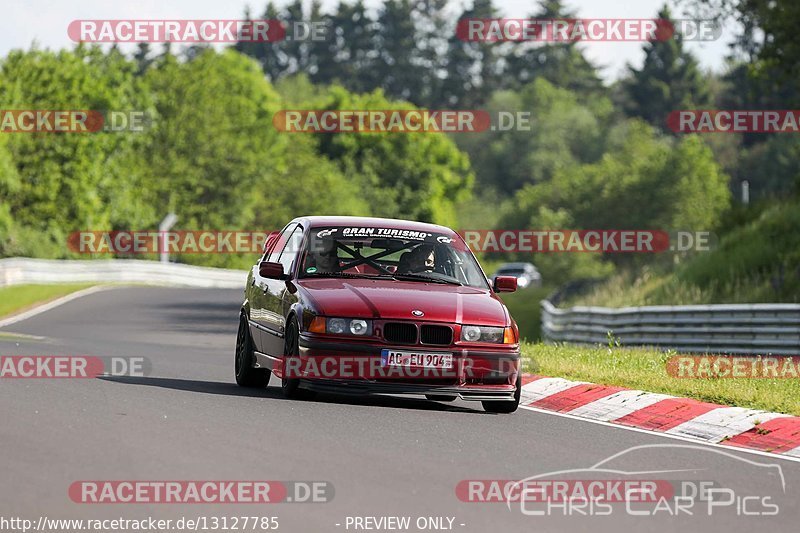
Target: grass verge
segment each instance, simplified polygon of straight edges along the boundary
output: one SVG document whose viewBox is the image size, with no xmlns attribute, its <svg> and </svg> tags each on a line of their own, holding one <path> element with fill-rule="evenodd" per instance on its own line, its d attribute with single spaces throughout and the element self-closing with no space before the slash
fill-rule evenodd
<svg viewBox="0 0 800 533">
<path fill-rule="evenodd" d="M 800 226 L 800 204 L 796 200 L 768 206 L 757 216 L 729 231 L 713 249 L 684 258 L 676 265 L 654 264 L 633 272 L 621 271 L 607 281 L 585 294 L 577 295 L 562 303 L 561 307 L 576 305 L 591 305 L 609 307 L 652 305 L 682 305 L 727 303 L 800 302 Z"/>
<path fill-rule="evenodd" d="M 531 373 L 576 380 L 581 380 L 603 385 L 613 385 L 692 398 L 713 403 L 800 415 L 800 379 L 732 379 L 728 378 L 708 379 L 678 379 L 667 374 L 666 361 L 676 353 L 644 348 L 600 347 L 557 345 L 547 345 L 540 343 L 523 343 L 524 370 Z"/>
<path fill-rule="evenodd" d="M 553 291 L 553 287 L 546 286 L 544 287 L 535 287 L 519 290 L 513 293 L 501 293 L 500 296 L 519 326 L 521 338 L 525 339 L 530 342 L 534 342 L 540 340 L 541 336 L 540 328 L 541 322 L 541 310 L 540 301 L 544 299 Z"/>
<path fill-rule="evenodd" d="M 22 285 L 0 288 L 0 318 L 16 313 L 24 311 L 33 307 L 88 287 L 94 284 L 60 284 L 58 285 Z"/>
</svg>

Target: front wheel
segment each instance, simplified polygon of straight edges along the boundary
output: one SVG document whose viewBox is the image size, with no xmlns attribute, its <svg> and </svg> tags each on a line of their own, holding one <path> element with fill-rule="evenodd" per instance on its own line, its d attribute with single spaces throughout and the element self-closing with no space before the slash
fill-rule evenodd
<svg viewBox="0 0 800 533">
<path fill-rule="evenodd" d="M 267 386 L 272 372 L 268 369 L 253 368 L 254 358 L 254 348 L 246 317 L 241 316 L 237 337 L 235 357 L 235 378 L 238 385 L 245 387 L 252 387 L 263 388 Z"/>
<path fill-rule="evenodd" d="M 291 357 L 299 357 L 299 330 L 295 319 L 290 319 L 287 323 L 285 334 L 284 353 L 284 376 L 281 383 L 282 392 L 285 397 L 291 399 L 312 399 L 315 395 L 314 391 L 304 390 L 299 387 L 300 380 L 297 378 L 289 378 L 285 377 L 286 369 L 292 367 L 288 363 L 287 359 Z"/>
<path fill-rule="evenodd" d="M 521 373 L 519 373 L 516 382 L 516 388 L 513 401 L 482 401 L 482 405 L 485 411 L 490 413 L 505 414 L 509 414 L 516 411 L 520 403 L 521 387 Z"/>
</svg>

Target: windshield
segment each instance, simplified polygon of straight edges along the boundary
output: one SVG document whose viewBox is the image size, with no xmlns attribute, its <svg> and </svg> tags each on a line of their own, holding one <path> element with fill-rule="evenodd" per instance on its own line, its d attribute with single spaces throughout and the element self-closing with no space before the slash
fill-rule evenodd
<svg viewBox="0 0 800 533">
<path fill-rule="evenodd" d="M 473 255 L 460 240 L 451 238 L 447 235 L 410 230 L 369 227 L 329 227 L 312 229 L 304 251 L 300 274 L 300 278 L 323 277 L 349 277 L 380 278 L 461 285 L 484 289 L 488 289 L 488 284 Z"/>
</svg>

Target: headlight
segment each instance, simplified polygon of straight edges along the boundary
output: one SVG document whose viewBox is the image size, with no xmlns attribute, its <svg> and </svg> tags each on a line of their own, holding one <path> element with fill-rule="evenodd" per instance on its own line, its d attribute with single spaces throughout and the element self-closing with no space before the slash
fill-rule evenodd
<svg viewBox="0 0 800 533">
<path fill-rule="evenodd" d="M 309 331 L 317 333 L 325 333 L 337 335 L 345 335 L 362 336 L 371 335 L 372 331 L 372 323 L 370 320 L 358 319 L 334 318 L 314 317 Z"/>
<path fill-rule="evenodd" d="M 337 318 L 333 318 L 327 320 L 327 332 L 334 334 L 341 334 L 345 333 L 347 326 L 347 322 L 345 319 Z"/>
<path fill-rule="evenodd" d="M 505 328 L 501 327 L 492 327 L 480 326 L 467 325 L 462 326 L 461 335 L 461 340 L 467 342 L 476 342 L 495 343 L 500 344 L 504 343 Z"/>
<path fill-rule="evenodd" d="M 368 324 L 366 320 L 357 319 L 359 320 L 354 320 L 350 321 L 349 330 L 354 335 L 365 335 L 368 331 L 370 329 Z"/>
</svg>

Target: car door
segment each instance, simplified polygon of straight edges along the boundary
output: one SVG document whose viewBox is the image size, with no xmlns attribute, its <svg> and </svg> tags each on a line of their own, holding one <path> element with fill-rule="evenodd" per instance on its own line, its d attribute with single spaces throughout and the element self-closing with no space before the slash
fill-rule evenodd
<svg viewBox="0 0 800 533">
<path fill-rule="evenodd" d="M 275 286 L 280 280 L 270 280 L 262 277 L 259 272 L 260 263 L 263 261 L 276 262 L 288 238 L 296 224 L 288 224 L 279 234 L 271 246 L 266 247 L 265 254 L 252 268 L 250 277 L 251 283 L 247 292 L 250 309 L 250 326 L 251 336 L 259 352 L 266 353 L 266 347 L 271 339 L 266 336 L 265 329 L 276 320 L 270 317 L 268 307 L 270 288 Z"/>
<path fill-rule="evenodd" d="M 284 305 L 284 294 L 286 290 L 286 281 L 263 278 L 260 275 L 257 282 L 259 303 L 259 324 L 262 347 L 262 352 L 276 357 L 283 355 L 284 347 L 285 314 Z M 290 224 L 282 234 L 268 260 L 281 263 L 285 274 L 293 274 L 294 261 L 299 252 L 303 235 L 303 228 L 298 224 Z"/>
</svg>

